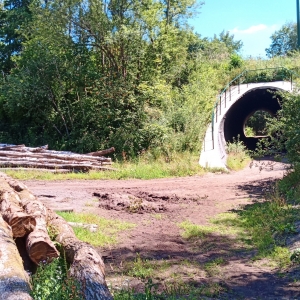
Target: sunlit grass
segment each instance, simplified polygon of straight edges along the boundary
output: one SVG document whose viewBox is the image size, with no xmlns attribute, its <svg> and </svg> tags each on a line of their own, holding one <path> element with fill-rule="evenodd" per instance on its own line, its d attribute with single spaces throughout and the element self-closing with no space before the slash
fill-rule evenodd
<svg viewBox="0 0 300 300">
<path fill-rule="evenodd" d="M 294 234 L 295 230 L 294 222 L 299 219 L 300 215 L 298 209 L 278 201 L 274 200 L 274 197 L 269 197 L 267 201 L 252 204 L 234 213 L 223 213 L 210 220 L 208 225 L 198 225 L 186 220 L 178 225 L 182 230 L 181 234 L 184 238 L 192 240 L 199 239 L 205 242 L 210 235 L 217 234 L 227 237 L 231 237 L 231 243 L 241 246 L 246 249 L 252 248 L 258 250 L 255 259 L 260 259 L 264 258 L 268 259 L 270 263 L 279 268 L 287 267 L 291 264 L 290 257 L 291 254 L 288 248 L 282 246 L 283 241 L 287 235 Z"/>
<path fill-rule="evenodd" d="M 249 156 L 244 153 L 239 153 L 233 154 L 235 153 L 229 153 L 228 155 L 226 164 L 229 169 L 232 170 L 236 171 L 244 169 L 249 163 L 250 163 L 251 159 Z"/>
<path fill-rule="evenodd" d="M 202 175 L 206 172 L 199 164 L 199 155 L 186 152 L 187 153 L 173 154 L 171 159 L 162 156 L 155 159 L 146 157 L 144 156 L 134 160 L 122 162 L 115 162 L 112 166 L 116 171 L 92 171 L 84 173 L 85 172 L 54 174 L 46 171 L 32 170 L 22 170 L 4 169 L 3 171 L 13 178 L 21 180 L 28 180 L 32 179 L 39 180 L 62 180 L 83 179 L 87 180 L 108 179 L 151 179 L 155 178 L 178 177 L 197 175 Z"/>
<path fill-rule="evenodd" d="M 101 246 L 113 244 L 117 243 L 117 234 L 121 231 L 128 230 L 134 228 L 136 225 L 132 223 L 125 222 L 117 220 L 109 220 L 90 213 L 56 212 L 67 221 L 70 222 L 89 224 L 95 224 L 99 226 L 96 232 L 92 232 L 86 229 L 82 228 L 73 228 L 74 231 L 78 239 L 91 244 L 95 246 Z"/>
</svg>

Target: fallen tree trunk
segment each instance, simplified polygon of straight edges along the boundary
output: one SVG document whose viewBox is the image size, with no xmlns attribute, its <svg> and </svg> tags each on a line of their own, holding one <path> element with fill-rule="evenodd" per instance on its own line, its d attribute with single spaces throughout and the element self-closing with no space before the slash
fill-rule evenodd
<svg viewBox="0 0 300 300">
<path fill-rule="evenodd" d="M 0 214 L 0 300 L 32 300 L 32 298 L 29 294 L 30 290 L 29 278 L 23 267 L 22 260 L 19 254 L 18 250 L 14 241 L 11 229 L 8 225 L 3 219 Z"/>
<path fill-rule="evenodd" d="M 105 281 L 105 277 L 104 264 L 100 256 L 92 246 L 77 239 L 71 226 L 62 218 L 52 211 L 48 210 L 48 223 L 55 228 L 58 233 L 56 241 L 61 244 L 65 252 L 66 260 L 71 264 L 69 273 L 75 280 L 79 282 L 83 293 L 86 300 L 96 300 L 113 299 L 109 291 Z"/>
<path fill-rule="evenodd" d="M 13 237 L 22 237 L 33 231 L 36 225 L 36 221 L 34 217 L 29 214 L 26 214 L 22 208 L 20 199 L 18 194 L 14 190 L 5 180 L 0 181 L 0 212 L 4 220 L 12 227 Z"/>
<path fill-rule="evenodd" d="M 97 156 L 104 156 L 111 153 L 115 152 L 115 148 L 114 147 L 110 147 L 112 148 L 107 149 L 94 152 L 89 153 L 86 155 Z"/>
<path fill-rule="evenodd" d="M 107 167 L 97 166 L 90 164 L 54 164 L 48 163 L 28 162 L 22 162 L 14 161 L 2 162 L 0 158 L 0 167 L 10 167 L 14 166 L 19 167 L 43 168 L 56 169 L 56 168 L 63 169 L 71 169 L 84 171 L 87 170 L 108 170 L 111 169 Z"/>
<path fill-rule="evenodd" d="M 86 155 L 70 153 L 63 154 L 56 151 L 48 150 L 40 150 L 42 151 L 36 153 L 32 152 L 25 153 L 21 152 L 13 151 L 0 151 L 0 156 L 9 157 L 13 157 L 17 158 L 18 157 L 23 158 L 27 157 L 38 158 L 52 158 L 61 159 L 65 161 L 71 160 L 72 161 L 76 160 L 77 161 L 82 161 L 86 160 L 90 161 L 107 162 L 111 162 L 111 158 L 101 157 Z"/>
</svg>

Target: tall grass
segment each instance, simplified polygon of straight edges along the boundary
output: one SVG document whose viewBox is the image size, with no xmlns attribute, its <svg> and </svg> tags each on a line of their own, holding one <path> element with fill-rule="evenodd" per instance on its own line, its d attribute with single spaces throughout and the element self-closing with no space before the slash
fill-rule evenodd
<svg viewBox="0 0 300 300">
<path fill-rule="evenodd" d="M 92 180 L 101 179 L 151 179 L 155 178 L 178 177 L 197 175 L 203 175 L 205 172 L 199 164 L 199 154 L 187 152 L 181 153 L 174 153 L 171 155 L 165 156 L 158 154 L 157 156 L 150 152 L 142 155 L 135 159 L 127 160 L 120 162 L 115 162 L 112 167 L 116 169 L 115 171 L 92 171 L 84 173 L 73 173 L 55 174 L 48 172 L 35 170 L 4 170 L 5 173 L 14 178 L 21 180 L 39 179 L 40 180 L 55 180 L 78 179 L 88 179 Z"/>
</svg>

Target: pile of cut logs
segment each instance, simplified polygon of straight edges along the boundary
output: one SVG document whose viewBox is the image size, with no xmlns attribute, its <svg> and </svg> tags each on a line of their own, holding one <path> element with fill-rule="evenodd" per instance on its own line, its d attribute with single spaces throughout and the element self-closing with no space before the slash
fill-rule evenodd
<svg viewBox="0 0 300 300">
<path fill-rule="evenodd" d="M 70 265 L 69 274 L 79 283 L 84 300 L 113 299 L 107 287 L 105 280 L 104 264 L 101 257 L 98 253 L 92 246 L 77 239 L 71 226 L 62 218 L 53 211 L 49 209 L 30 192 L 25 185 L 11 178 L 4 173 L 0 173 L 0 299 L 11 300 L 15 299 L 22 300 L 32 299 L 30 295 L 30 282 L 28 272 L 33 272 L 37 265 L 42 262 L 49 262 L 61 255 L 50 238 L 48 234 L 47 228 L 53 228 L 55 232 L 55 241 L 60 244 L 61 248 L 65 255 L 67 261 Z"/>
<path fill-rule="evenodd" d="M 105 150 L 84 154 L 79 154 L 66 151 L 60 151 L 48 150 L 48 145 L 34 148 L 23 145 L 18 145 L 0 144 L 0 168 L 9 167 L 17 167 L 53 169 L 57 171 L 62 170 L 74 170 L 78 171 L 99 170 L 107 170 L 112 169 L 106 166 L 111 164 L 111 158 L 105 157 L 103 156 L 116 151 L 113 147 Z"/>
</svg>

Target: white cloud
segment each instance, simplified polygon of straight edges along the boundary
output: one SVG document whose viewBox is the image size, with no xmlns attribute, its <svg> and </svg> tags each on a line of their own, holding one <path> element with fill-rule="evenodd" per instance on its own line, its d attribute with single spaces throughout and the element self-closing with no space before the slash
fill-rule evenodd
<svg viewBox="0 0 300 300">
<path fill-rule="evenodd" d="M 272 30 L 273 31 L 277 29 L 278 27 L 279 26 L 275 25 L 268 26 L 264 24 L 260 24 L 258 25 L 254 25 L 248 28 L 243 30 L 239 29 L 239 27 L 235 27 L 234 29 L 228 31 L 231 33 L 240 35 L 247 34 L 253 34 L 259 32 L 268 30 L 268 31 Z"/>
</svg>

